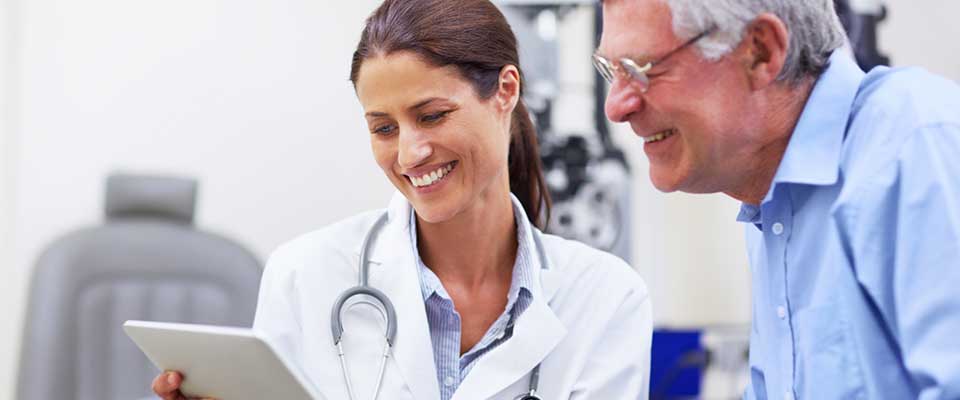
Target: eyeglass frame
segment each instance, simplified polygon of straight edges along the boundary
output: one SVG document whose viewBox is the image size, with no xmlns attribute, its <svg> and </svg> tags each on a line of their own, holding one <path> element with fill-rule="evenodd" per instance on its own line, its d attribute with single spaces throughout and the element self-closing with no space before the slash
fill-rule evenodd
<svg viewBox="0 0 960 400">
<path fill-rule="evenodd" d="M 599 73 L 608 83 L 613 84 L 617 77 L 638 82 L 640 87 L 641 93 L 645 93 L 649 88 L 649 78 L 646 73 L 656 65 L 665 62 L 668 58 L 711 34 L 715 32 L 716 28 L 711 28 L 702 32 L 686 42 L 670 51 L 658 59 L 648 62 L 644 66 L 639 66 L 635 60 L 627 57 L 620 58 L 616 64 L 596 53 L 592 55 L 593 64 L 595 68 Z"/>
</svg>

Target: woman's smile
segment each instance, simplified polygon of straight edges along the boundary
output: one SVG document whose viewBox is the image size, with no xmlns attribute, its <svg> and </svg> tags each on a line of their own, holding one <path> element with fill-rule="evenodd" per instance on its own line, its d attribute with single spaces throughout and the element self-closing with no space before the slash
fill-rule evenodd
<svg viewBox="0 0 960 400">
<path fill-rule="evenodd" d="M 447 180 L 446 178 L 454 171 L 459 161 L 453 161 L 434 168 L 432 167 L 413 172 L 404 173 L 404 175 L 418 193 L 426 193 L 435 191 L 440 189 Z"/>
</svg>

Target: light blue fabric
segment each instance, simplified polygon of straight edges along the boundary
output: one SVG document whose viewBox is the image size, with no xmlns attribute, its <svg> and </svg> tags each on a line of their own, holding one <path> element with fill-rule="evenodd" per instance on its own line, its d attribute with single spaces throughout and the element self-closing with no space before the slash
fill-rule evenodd
<svg viewBox="0 0 960 400">
<path fill-rule="evenodd" d="M 526 236 L 530 231 L 529 222 L 522 206 L 511 193 L 517 230 L 518 248 L 505 310 L 490 327 L 481 340 L 466 353 L 460 356 L 461 328 L 460 314 L 455 310 L 452 299 L 437 276 L 424 263 L 420 257 L 417 245 L 415 213 L 411 213 L 411 241 L 420 274 L 421 287 L 424 298 L 434 352 L 434 360 L 437 370 L 437 377 L 442 400 L 449 400 L 466 377 L 472 367 L 479 358 L 511 337 L 513 324 L 532 301 L 531 287 L 534 283 L 531 270 L 536 249 L 532 249 Z"/>
<path fill-rule="evenodd" d="M 754 306 L 750 351 L 751 381 L 744 396 L 749 399 L 960 399 L 960 86 L 920 70 L 878 68 L 865 75 L 846 55 L 836 52 L 827 71 L 819 79 L 799 121 L 767 195 L 760 206 L 743 205 L 738 220 L 745 222 L 752 273 Z"/>
</svg>

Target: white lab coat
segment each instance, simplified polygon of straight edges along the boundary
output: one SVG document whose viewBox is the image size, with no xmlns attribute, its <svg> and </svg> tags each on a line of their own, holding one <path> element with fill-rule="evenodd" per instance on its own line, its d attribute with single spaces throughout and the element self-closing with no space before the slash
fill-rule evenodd
<svg viewBox="0 0 960 400">
<path fill-rule="evenodd" d="M 542 362 L 538 394 L 546 400 L 575 399 L 647 399 L 652 325 L 649 295 L 642 279 L 622 260 L 579 243 L 550 235 L 541 235 L 549 266 L 542 266 L 534 253 L 535 278 L 541 284 L 533 290 L 532 302 L 516 322 L 512 337 L 478 359 L 452 399 L 511 399 L 528 390 L 531 370 Z M 300 237 L 284 245 L 271 256 L 263 276 L 254 327 L 267 335 L 278 349 L 298 365 L 319 392 L 331 400 L 349 399 L 331 333 L 331 309 L 337 297 L 358 282 L 358 262 L 361 242 L 382 210 L 361 214 Z M 410 204 L 398 193 L 388 206 L 389 219 L 371 251 L 370 284 L 385 293 L 396 307 L 398 326 L 394 347 L 386 368 L 379 399 L 439 399 L 439 389 L 428 323 L 409 233 Z M 371 399 L 384 343 L 380 314 L 371 307 L 356 307 L 344 312 L 344 346 L 357 399 Z M 529 249 L 537 249 L 528 233 Z"/>
</svg>

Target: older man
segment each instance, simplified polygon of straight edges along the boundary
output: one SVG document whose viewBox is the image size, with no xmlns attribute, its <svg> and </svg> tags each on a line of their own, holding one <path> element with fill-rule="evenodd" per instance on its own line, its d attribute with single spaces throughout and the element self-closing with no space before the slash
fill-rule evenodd
<svg viewBox="0 0 960 400">
<path fill-rule="evenodd" d="M 612 84 L 605 110 L 611 121 L 627 122 L 644 141 L 653 184 L 660 190 L 699 193 L 722 192 L 744 203 L 737 219 L 745 223 L 753 280 L 754 310 L 750 353 L 751 377 L 745 396 L 751 399 L 960 399 L 960 86 L 917 69 L 878 68 L 865 75 L 840 48 L 846 39 L 829 0 L 604 0 L 603 37 L 594 62 Z"/>
</svg>

